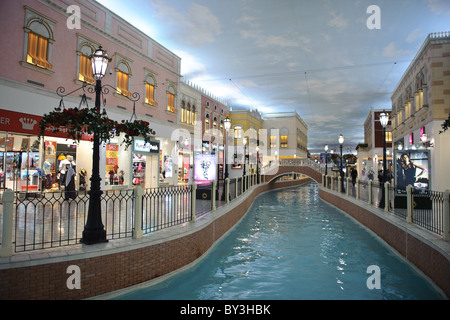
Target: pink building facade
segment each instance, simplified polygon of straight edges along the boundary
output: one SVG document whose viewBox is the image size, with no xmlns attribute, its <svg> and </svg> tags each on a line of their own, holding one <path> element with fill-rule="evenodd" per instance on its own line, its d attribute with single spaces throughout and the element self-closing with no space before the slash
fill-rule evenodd
<svg viewBox="0 0 450 320">
<path fill-rule="evenodd" d="M 160 174 L 164 169 L 164 160 L 176 155 L 175 145 L 177 140 L 172 134 L 179 127 L 180 117 L 179 81 L 181 59 L 169 50 L 115 14 L 93 0 L 71 1 L 49 0 L 6 0 L 0 2 L 0 23 L 2 31 L 0 36 L 3 46 L 0 55 L 3 63 L 0 67 L 0 189 L 10 188 L 14 190 L 56 189 L 60 186 L 55 184 L 61 159 L 70 155 L 74 158 L 78 173 L 83 169 L 87 172 L 87 182 L 92 168 L 92 143 L 87 140 L 77 143 L 65 139 L 64 134 L 48 133 L 38 147 L 37 135 L 38 123 L 43 114 L 50 112 L 62 102 L 56 91 L 62 86 L 67 94 L 81 87 L 85 81 L 90 85 L 94 82 L 88 57 L 101 45 L 112 59 L 101 84 L 110 86 L 102 105 L 109 117 L 117 121 L 130 119 L 134 111 L 138 119 L 147 121 L 156 133 L 154 139 L 160 151 L 155 153 L 135 150 L 125 150 L 120 143 L 120 138 L 103 147 L 101 154 L 101 172 L 105 172 L 102 178 L 103 188 L 117 188 L 139 184 L 148 187 L 156 187 L 160 182 L 177 184 L 177 167 L 170 167 L 171 173 L 162 178 Z M 63 99 L 65 107 L 78 107 L 84 90 L 79 90 Z M 45 185 L 41 178 L 43 173 L 50 174 L 52 182 Z M 94 105 L 94 96 L 85 90 L 90 108 Z M 135 92 L 140 98 L 135 104 L 128 99 Z M 116 182 L 120 171 L 125 178 L 121 183 Z"/>
</svg>

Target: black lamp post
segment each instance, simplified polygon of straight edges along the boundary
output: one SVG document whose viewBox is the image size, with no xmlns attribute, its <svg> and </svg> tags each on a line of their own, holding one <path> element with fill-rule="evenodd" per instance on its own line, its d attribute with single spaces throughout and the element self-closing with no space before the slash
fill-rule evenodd
<svg viewBox="0 0 450 320">
<path fill-rule="evenodd" d="M 344 182 L 343 165 L 343 158 L 342 151 L 344 140 L 344 136 L 341 134 L 338 138 L 338 139 L 340 146 L 340 168 L 341 186 L 341 192 L 344 192 Z"/>
<path fill-rule="evenodd" d="M 256 170 L 256 183 L 259 184 L 260 176 L 259 155 L 259 139 L 258 141 L 258 145 L 256 147 L 257 154 L 256 165 L 257 165 Z"/>
<path fill-rule="evenodd" d="M 98 132 L 95 132 L 93 139 L 93 162 L 92 175 L 90 179 L 91 183 L 90 190 L 88 193 L 90 195 L 87 220 L 82 236 L 81 242 L 85 244 L 93 244 L 101 242 L 107 242 L 106 235 L 106 231 L 102 222 L 101 211 L 101 196 L 103 192 L 101 191 L 100 184 L 101 180 L 99 168 L 100 157 L 99 150 L 100 145 Z M 104 76 L 106 72 L 108 63 L 111 59 L 107 55 L 106 51 L 100 46 L 90 58 L 92 63 L 93 75 L 96 80 L 95 91 L 95 107 L 98 112 L 100 111 L 102 87 L 101 80 Z"/>
<path fill-rule="evenodd" d="M 229 175 L 228 172 L 227 158 L 228 152 L 228 134 L 231 127 L 231 119 L 230 119 L 227 117 L 224 121 L 224 128 L 226 131 L 225 137 L 226 139 L 225 143 L 224 162 L 225 169 L 224 174 L 224 178 L 227 179 Z"/>
<path fill-rule="evenodd" d="M 383 164 L 382 185 L 382 196 L 380 201 L 380 205 L 384 207 L 385 205 L 385 189 L 384 185 L 387 179 L 387 175 L 386 173 L 387 169 L 386 138 L 386 127 L 388 123 L 389 119 L 389 118 L 388 114 L 384 111 L 380 114 L 380 122 L 382 126 L 383 130 Z"/>
<path fill-rule="evenodd" d="M 324 149 L 325 151 L 325 176 L 327 176 L 327 159 L 328 145 L 325 145 Z"/>
<path fill-rule="evenodd" d="M 226 184 L 226 180 L 229 176 L 228 169 L 227 160 L 228 150 L 228 134 L 229 130 L 231 127 L 231 119 L 230 119 L 227 117 L 224 121 L 225 137 L 226 141 L 225 139 L 224 159 L 224 180 L 222 196 L 222 200 L 225 201 Z"/>
<path fill-rule="evenodd" d="M 244 185 L 244 191 L 246 187 L 245 179 L 246 171 L 246 147 L 247 139 L 245 136 L 243 139 L 244 149 L 244 153 L 243 174 L 242 178 L 244 182 L 243 187 Z"/>
</svg>

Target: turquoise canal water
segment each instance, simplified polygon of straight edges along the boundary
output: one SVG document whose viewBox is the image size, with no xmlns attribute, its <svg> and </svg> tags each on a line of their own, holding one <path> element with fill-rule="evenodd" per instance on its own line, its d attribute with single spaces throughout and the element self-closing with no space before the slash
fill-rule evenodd
<svg viewBox="0 0 450 320">
<path fill-rule="evenodd" d="M 266 193 L 256 199 L 249 211 L 239 224 L 221 241 L 210 252 L 200 263 L 158 284 L 132 291 L 115 299 L 172 299 L 207 300 L 222 299 L 237 300 L 252 299 L 256 300 L 343 299 L 441 299 L 445 298 L 424 277 L 371 233 L 340 211 L 319 199 L 317 184 L 312 183 L 305 186 Z"/>
</svg>

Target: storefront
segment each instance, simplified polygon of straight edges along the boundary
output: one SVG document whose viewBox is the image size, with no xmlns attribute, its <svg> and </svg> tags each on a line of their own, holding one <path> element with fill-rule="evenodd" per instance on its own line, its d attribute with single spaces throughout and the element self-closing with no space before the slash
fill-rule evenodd
<svg viewBox="0 0 450 320">
<path fill-rule="evenodd" d="M 160 141 L 156 140 L 153 140 L 146 144 L 142 138 L 135 138 L 133 143 L 131 168 L 132 172 L 130 172 L 131 184 L 134 186 L 138 185 L 144 188 L 154 188 L 158 187 L 160 168 L 159 158 L 160 156 Z"/>
<path fill-rule="evenodd" d="M 70 139 L 64 131 L 54 132 L 50 128 L 39 142 L 39 123 L 43 117 L 34 115 L 0 109 L 0 191 L 6 190 L 36 192 L 36 191 L 57 192 L 63 191 L 65 187 L 65 181 L 64 177 L 66 165 L 71 165 L 75 171 L 75 187 L 77 191 L 89 190 L 90 184 L 90 178 L 92 171 L 92 152 L 93 144 L 89 135 L 84 135 L 81 141 L 77 142 Z M 158 186 L 160 145 L 158 140 L 146 145 L 142 139 L 136 139 L 133 145 L 127 148 L 119 142 L 123 140 L 119 137 L 101 146 L 100 155 L 100 161 L 101 189 L 106 190 L 124 188 L 124 189 L 139 185 L 145 188 L 153 188 Z"/>
<path fill-rule="evenodd" d="M 160 165 L 160 186 L 164 186 L 186 184 L 193 182 L 193 149 L 194 145 L 190 143 L 189 139 L 185 139 L 180 142 L 165 138 L 156 138 L 161 140 L 161 145 L 159 161 Z"/>
<path fill-rule="evenodd" d="M 21 190 L 36 190 L 39 184 L 40 168 L 40 156 L 39 149 L 35 144 L 38 139 L 34 136 L 16 134 L 16 135 L 9 134 L 8 132 L 0 132 L 0 187 L 3 191 L 4 189 Z M 30 177 L 32 179 L 27 179 L 26 177 Z"/>
<path fill-rule="evenodd" d="M 191 166 L 193 154 L 192 150 L 194 146 L 190 144 L 188 138 L 181 144 L 179 144 L 178 153 L 178 184 L 187 184 L 193 182 L 193 167 Z"/>
<path fill-rule="evenodd" d="M 0 190 L 10 189 L 14 191 L 59 191 L 65 186 L 61 175 L 65 173 L 65 164 L 69 163 L 80 172 L 89 170 L 92 166 L 87 157 L 83 157 L 79 160 L 78 154 L 92 153 L 91 136 L 83 135 L 83 140 L 78 143 L 71 141 L 64 130 L 55 133 L 51 129 L 47 130 L 46 134 L 39 142 L 39 123 L 42 117 L 34 115 L 5 110 L 0 110 Z M 76 179 L 78 189 L 83 179 Z"/>
</svg>

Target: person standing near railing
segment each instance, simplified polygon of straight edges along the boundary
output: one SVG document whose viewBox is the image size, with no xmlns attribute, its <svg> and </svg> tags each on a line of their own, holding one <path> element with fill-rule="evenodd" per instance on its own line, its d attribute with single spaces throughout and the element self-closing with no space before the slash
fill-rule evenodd
<svg viewBox="0 0 450 320">
<path fill-rule="evenodd" d="M 353 186 L 355 186 L 357 177 L 357 170 L 354 168 L 352 168 L 351 173 L 351 177 Z"/>
<path fill-rule="evenodd" d="M 65 182 L 65 189 L 64 191 L 66 200 L 73 199 L 75 199 L 77 195 L 75 189 L 75 176 L 76 174 L 73 166 L 72 165 L 72 160 L 70 163 L 66 165 Z"/>
</svg>

